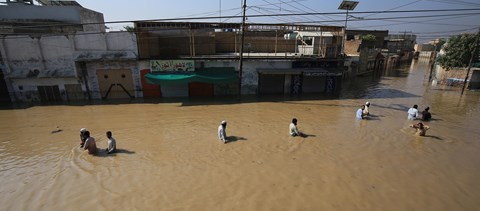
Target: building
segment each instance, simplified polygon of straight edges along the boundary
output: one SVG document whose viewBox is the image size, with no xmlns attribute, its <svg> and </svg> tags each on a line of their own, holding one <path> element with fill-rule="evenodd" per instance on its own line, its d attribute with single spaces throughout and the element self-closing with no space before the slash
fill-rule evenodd
<svg viewBox="0 0 480 211">
<path fill-rule="evenodd" d="M 228 95 L 235 95 L 239 93 L 239 86 L 242 94 L 290 94 L 313 93 L 336 93 L 340 88 L 343 71 L 343 60 L 340 56 L 341 44 L 343 35 L 341 27 L 269 24 L 247 24 L 244 36 L 243 55 L 243 65 L 240 73 L 239 62 L 242 41 L 241 36 L 241 24 L 233 23 L 168 22 L 135 22 L 135 29 L 138 39 L 139 63 L 147 68 L 140 70 L 146 80 L 142 82 L 142 88 L 145 97 L 209 96 Z"/>
<path fill-rule="evenodd" d="M 5 5 L 0 6 L 0 16 L 2 20 L 3 31 L 0 40 L 0 67 L 1 71 L 0 80 L 1 97 L 4 101 L 25 102 L 43 102 L 92 99 L 134 97 L 142 97 L 139 74 L 137 63 L 137 41 L 134 33 L 126 32 L 112 32 L 106 33 L 102 14 L 82 7 L 74 1 L 41 1 L 43 5 L 35 5 L 30 1 L 10 1 Z M 87 23 L 101 23 L 99 24 L 85 24 Z M 5 86 L 8 91 L 4 91 Z"/>
<path fill-rule="evenodd" d="M 354 76 L 370 74 L 379 72 L 385 68 L 385 56 L 382 56 L 381 49 L 385 47 L 384 44 L 385 37 L 389 36 L 388 35 L 388 31 L 366 30 L 347 30 L 347 39 L 345 43 L 345 52 L 347 56 L 346 61 L 347 65 L 344 65 L 349 67 L 348 75 Z M 367 39 L 363 36 L 370 36 L 371 41 Z"/>
</svg>

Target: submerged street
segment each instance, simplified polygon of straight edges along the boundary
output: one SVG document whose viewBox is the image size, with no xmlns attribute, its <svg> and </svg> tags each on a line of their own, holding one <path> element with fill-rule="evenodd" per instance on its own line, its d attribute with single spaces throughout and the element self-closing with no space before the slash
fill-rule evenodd
<svg viewBox="0 0 480 211">
<path fill-rule="evenodd" d="M 193 210 L 459 210 L 474 210 L 480 206 L 480 168 L 480 133 L 478 129 L 480 110 L 480 93 L 468 91 L 462 97 L 458 88 L 428 85 L 428 61 L 420 60 L 401 68 L 387 71 L 380 77 L 369 76 L 359 77 L 345 83 L 339 97 L 324 99 L 310 95 L 294 100 L 280 100 L 259 97 L 258 101 L 245 100 L 240 102 L 228 100 L 122 104 L 33 106 L 25 108 L 0 110 L 0 203 L 3 210 L 69 210 L 81 208 L 87 210 L 121 209 L 126 207 L 144 210 L 188 209 Z M 106 131 L 111 131 L 117 142 L 118 153 L 110 155 L 100 152 L 94 157 L 79 148 L 79 129 L 87 127 L 101 150 L 107 147 Z M 424 124 L 431 126 L 426 137 L 416 137 L 407 118 L 407 109 L 417 103 L 420 111 L 429 105 L 433 120 Z M 233 141 L 224 145 L 218 140 L 216 130 L 222 120 L 228 120 L 227 134 Z M 287 130 L 293 117 L 298 119 L 299 130 L 310 135 L 306 138 L 290 137 Z M 371 104 L 369 120 L 355 120 L 355 111 L 368 100 Z M 50 133 L 58 126 L 62 132 Z"/>
</svg>

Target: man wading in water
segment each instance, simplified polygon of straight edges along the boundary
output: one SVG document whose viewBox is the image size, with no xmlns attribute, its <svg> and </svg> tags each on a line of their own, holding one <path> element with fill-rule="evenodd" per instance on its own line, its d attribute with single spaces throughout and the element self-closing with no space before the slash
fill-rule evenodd
<svg viewBox="0 0 480 211">
<path fill-rule="evenodd" d="M 222 121 L 220 126 L 218 128 L 218 136 L 221 141 L 223 141 L 224 144 L 228 143 L 227 142 L 226 129 L 227 123 L 224 119 L 224 121 Z"/>
</svg>

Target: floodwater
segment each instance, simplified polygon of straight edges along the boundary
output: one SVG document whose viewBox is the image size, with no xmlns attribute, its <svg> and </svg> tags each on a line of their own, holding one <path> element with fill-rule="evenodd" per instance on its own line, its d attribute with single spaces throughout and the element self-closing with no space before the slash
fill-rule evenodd
<svg viewBox="0 0 480 211">
<path fill-rule="evenodd" d="M 480 110 L 480 92 L 467 92 L 462 98 L 456 88 L 427 86 L 428 64 L 419 60 L 404 68 L 386 71 L 383 77 L 364 77 L 347 84 L 339 99 L 253 100 L 237 103 L 233 100 L 205 102 L 181 102 L 87 105 L 34 106 L 22 109 L 0 109 L 0 210 L 417 210 L 478 210 L 480 206 L 480 133 L 478 129 Z M 79 149 L 79 130 L 82 126 L 88 128 L 96 139 L 98 148 L 105 148 L 107 144 L 105 132 L 111 130 L 117 141 L 118 153 L 109 156 L 102 152 L 94 157 Z M 420 110 L 430 105 L 434 121 L 427 123 L 431 128 L 425 137 L 416 137 L 405 112 L 414 104 L 418 104 Z M 355 111 L 366 101 L 371 101 L 370 111 L 374 116 L 369 120 L 355 121 Z M 217 140 L 217 127 L 222 119 L 228 120 L 227 134 L 233 141 L 226 145 Z M 299 129 L 310 136 L 306 138 L 288 136 L 288 126 L 293 117 L 297 117 Z M 56 133 L 50 133 L 58 127 L 63 131 Z"/>
</svg>

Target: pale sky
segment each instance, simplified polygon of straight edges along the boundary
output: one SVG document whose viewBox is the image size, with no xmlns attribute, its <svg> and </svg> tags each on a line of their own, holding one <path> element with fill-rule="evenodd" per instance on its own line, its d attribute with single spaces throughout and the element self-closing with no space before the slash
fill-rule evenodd
<svg viewBox="0 0 480 211">
<path fill-rule="evenodd" d="M 100 12 L 104 14 L 105 21 L 117 21 L 161 19 L 188 17 L 198 17 L 237 16 L 241 15 L 241 6 L 244 0 L 176 0 L 172 1 L 158 0 L 137 0 L 133 1 L 121 0 L 77 0 L 82 6 Z M 348 29 L 389 30 L 391 34 L 409 32 L 417 34 L 417 42 L 421 43 L 436 38 L 464 32 L 476 32 L 480 26 L 480 10 L 468 11 L 417 13 L 388 13 L 366 14 L 351 14 L 355 17 L 349 17 Z M 247 15 L 299 13 L 323 13 L 346 12 L 337 9 L 342 0 L 247 0 Z M 480 9 L 480 0 L 359 0 L 359 4 L 353 12 L 380 11 L 405 10 L 462 9 Z M 250 18 L 246 21 L 252 23 L 300 23 L 318 25 L 332 25 L 345 26 L 345 14 L 338 15 L 288 16 L 278 17 Z M 241 22 L 240 18 L 231 19 L 221 18 L 216 19 L 200 20 L 206 22 Z M 121 30 L 123 24 L 109 24 L 110 30 Z M 366 20 L 374 18 L 385 18 L 388 17 L 400 17 L 395 19 L 385 20 Z M 437 16 L 435 17 L 419 17 L 407 19 L 402 17 L 411 17 L 414 16 Z M 333 21 L 334 22 L 316 22 L 319 21 Z M 441 15 L 454 14 L 451 16 L 443 16 Z"/>
</svg>

